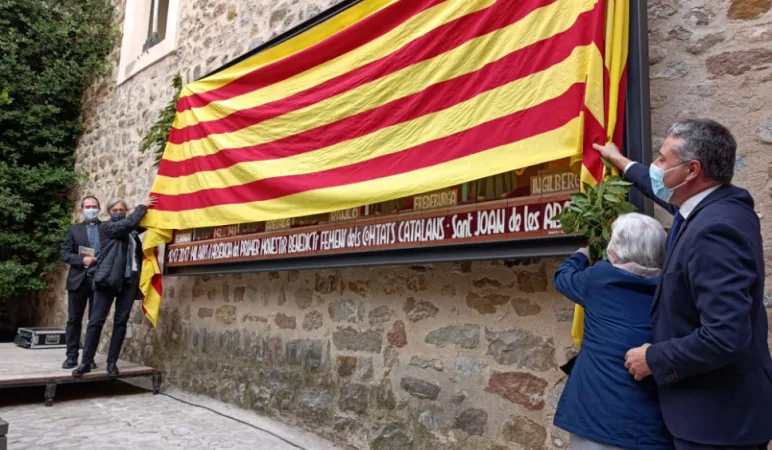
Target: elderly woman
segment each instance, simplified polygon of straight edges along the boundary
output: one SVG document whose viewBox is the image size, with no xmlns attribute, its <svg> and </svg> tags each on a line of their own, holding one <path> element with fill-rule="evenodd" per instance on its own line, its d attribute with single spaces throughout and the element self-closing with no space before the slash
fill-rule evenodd
<svg viewBox="0 0 772 450">
<path fill-rule="evenodd" d="M 599 262 L 593 265 L 586 250 L 581 250 L 563 262 L 554 276 L 554 288 L 585 309 L 584 336 L 581 349 L 558 404 L 554 421 L 555 425 L 571 433 L 571 450 L 620 448 L 653 450 L 673 448 L 672 438 L 665 426 L 660 409 L 656 387 L 651 378 L 637 383 L 624 367 L 626 351 L 653 340 L 649 314 L 665 253 L 665 231 L 657 221 L 648 216 L 633 213 L 620 216 L 612 225 L 612 234 L 608 249 L 609 261 Z"/>
<path fill-rule="evenodd" d="M 139 278 L 142 261 L 142 246 L 137 234 L 143 230 L 139 226 L 147 211 L 156 201 L 155 196 L 150 196 L 143 205 L 138 206 L 127 218 L 128 205 L 123 198 L 112 198 L 107 206 L 111 219 L 100 224 L 100 255 L 93 278 L 94 305 L 89 318 L 81 365 L 72 372 L 73 377 L 80 377 L 84 374 L 90 372 L 104 323 L 115 299 L 115 307 L 113 329 L 107 359 L 107 374 L 116 377 L 119 373 L 117 362 L 126 333 L 128 319 L 134 300 L 141 298 L 139 287 Z"/>
</svg>

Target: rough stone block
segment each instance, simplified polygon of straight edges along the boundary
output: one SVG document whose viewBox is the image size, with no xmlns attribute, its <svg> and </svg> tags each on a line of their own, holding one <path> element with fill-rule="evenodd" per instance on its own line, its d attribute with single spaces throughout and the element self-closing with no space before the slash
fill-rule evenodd
<svg viewBox="0 0 772 450">
<path fill-rule="evenodd" d="M 348 378 L 353 374 L 356 369 L 357 363 L 357 357 L 340 355 L 336 357 L 337 363 L 337 372 L 340 377 L 344 378 Z"/>
<path fill-rule="evenodd" d="M 532 303 L 531 301 L 525 298 L 515 298 L 510 301 L 517 315 L 523 317 L 531 316 L 539 314 L 541 311 L 540 305 Z"/>
<path fill-rule="evenodd" d="M 389 322 L 393 316 L 393 312 L 390 307 L 386 306 L 380 306 L 371 310 L 368 315 L 369 322 L 371 326 L 375 326 L 384 324 Z"/>
<path fill-rule="evenodd" d="M 486 366 L 486 362 L 483 360 L 478 358 L 462 355 L 457 357 L 456 362 L 456 372 L 459 376 L 464 377 L 469 377 L 478 373 Z"/>
<path fill-rule="evenodd" d="M 482 295 L 472 292 L 467 294 L 466 303 L 469 308 L 475 309 L 478 313 L 483 315 L 496 314 L 497 307 L 505 304 L 510 301 L 510 296 L 493 293 Z"/>
<path fill-rule="evenodd" d="M 295 292 L 295 302 L 297 306 L 301 309 L 305 309 L 311 306 L 313 302 L 313 294 L 310 290 L 306 289 L 300 289 Z"/>
<path fill-rule="evenodd" d="M 406 314 L 408 319 L 414 322 L 417 322 L 426 318 L 435 316 L 439 310 L 435 305 L 430 302 L 422 300 L 418 301 L 412 297 L 407 298 L 407 299 L 403 309 Z"/>
<path fill-rule="evenodd" d="M 296 329 L 297 324 L 296 317 L 287 315 L 283 313 L 277 313 L 275 317 L 274 321 L 277 326 L 282 329 L 288 329 L 292 330 Z"/>
<path fill-rule="evenodd" d="M 536 272 L 532 272 L 525 270 L 518 271 L 516 274 L 518 287 L 520 291 L 529 293 L 534 292 L 542 292 L 547 290 L 548 284 L 546 270 L 542 264 Z"/>
<path fill-rule="evenodd" d="M 441 428 L 441 424 L 440 420 L 436 415 L 429 411 L 425 411 L 420 414 L 419 418 L 419 422 L 428 430 L 432 431 L 436 431 Z"/>
<path fill-rule="evenodd" d="M 412 366 L 416 366 L 425 369 L 432 368 L 438 371 L 443 371 L 444 367 L 441 361 L 436 359 L 430 359 L 432 360 L 425 359 L 419 356 L 412 356 L 408 364 Z"/>
<path fill-rule="evenodd" d="M 392 421 L 376 423 L 371 432 L 370 445 L 371 450 L 412 450 L 413 436 L 407 425 L 401 422 Z"/>
<path fill-rule="evenodd" d="M 462 412 L 455 417 L 453 428 L 462 430 L 471 436 L 472 435 L 482 436 L 487 422 L 488 416 L 487 412 L 481 409 L 471 408 Z"/>
<path fill-rule="evenodd" d="M 392 326 L 392 328 L 387 334 L 387 340 L 390 346 L 401 348 L 407 345 L 407 337 L 404 322 L 400 321 L 396 321 Z"/>
<path fill-rule="evenodd" d="M 735 20 L 751 20 L 759 18 L 762 15 L 772 9 L 772 0 L 732 0 L 732 1 L 727 14 L 728 18 Z"/>
<path fill-rule="evenodd" d="M 330 318 L 335 322 L 348 322 L 355 323 L 363 319 L 364 305 L 351 300 L 338 300 L 340 301 L 331 302 L 328 308 Z"/>
<path fill-rule="evenodd" d="M 383 339 L 382 332 L 377 330 L 371 330 L 360 332 L 351 327 L 340 329 L 333 332 L 333 342 L 337 349 L 356 351 L 362 351 L 374 353 L 380 353 L 382 348 L 382 341 Z"/>
<path fill-rule="evenodd" d="M 307 389 L 299 392 L 296 398 L 297 410 L 297 414 L 303 417 L 316 421 L 324 421 L 329 415 L 329 411 L 331 402 L 331 398 L 330 394 L 321 390 L 313 389 Z"/>
<path fill-rule="evenodd" d="M 491 356 L 500 364 L 513 364 L 533 370 L 544 371 L 557 367 L 557 363 L 555 359 L 555 347 L 553 339 L 537 336 L 527 331 L 514 329 L 509 331 L 497 333 L 486 329 L 486 338 L 489 342 L 489 348 L 487 354 Z"/>
<path fill-rule="evenodd" d="M 321 328 L 323 325 L 323 316 L 321 312 L 315 311 L 311 311 L 305 316 L 302 322 L 302 328 L 306 331 L 312 331 Z"/>
<path fill-rule="evenodd" d="M 503 373 L 495 373 L 490 379 L 486 391 L 492 393 L 499 395 L 511 402 L 532 410 L 540 410 L 544 408 L 545 404 L 544 398 L 545 390 L 548 385 L 547 381 L 532 374 L 521 372 L 505 372 Z"/>
<path fill-rule="evenodd" d="M 505 439 L 509 441 L 517 443 L 527 450 L 534 450 L 543 448 L 547 435 L 545 428 L 527 417 L 522 416 L 518 416 L 507 421 L 502 430 Z"/>
<path fill-rule="evenodd" d="M 441 390 L 440 386 L 434 383 L 410 377 L 405 377 L 401 379 L 400 385 L 402 389 L 414 396 L 420 398 L 433 400 L 437 399 L 438 395 Z"/>
<path fill-rule="evenodd" d="M 368 408 L 369 390 L 367 387 L 361 384 L 355 384 L 347 384 L 341 387 L 339 403 L 339 406 L 342 410 L 355 412 L 359 414 L 365 414 Z"/>
<path fill-rule="evenodd" d="M 224 325 L 228 325 L 236 322 L 236 307 L 229 305 L 224 305 L 217 309 L 215 314 L 215 318 L 216 322 Z"/>
<path fill-rule="evenodd" d="M 425 342 L 431 344 L 441 347 L 445 347 L 449 345 L 456 345 L 470 349 L 477 347 L 479 343 L 480 326 L 471 324 L 465 324 L 463 325 L 452 325 L 430 332 L 426 337 Z"/>
<path fill-rule="evenodd" d="M 305 368 L 319 369 L 322 364 L 322 357 L 324 345 L 322 341 L 304 339 L 290 341 L 286 343 L 286 360 L 289 365 L 301 366 Z"/>
</svg>

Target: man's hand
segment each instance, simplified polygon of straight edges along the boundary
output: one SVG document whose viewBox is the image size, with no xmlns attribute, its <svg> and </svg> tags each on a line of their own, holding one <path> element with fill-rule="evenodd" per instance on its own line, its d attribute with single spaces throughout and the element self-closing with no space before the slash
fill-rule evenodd
<svg viewBox="0 0 772 450">
<path fill-rule="evenodd" d="M 646 360 L 646 351 L 651 345 L 647 343 L 640 347 L 629 350 L 625 357 L 625 367 L 634 378 L 636 381 L 640 381 L 652 374 Z"/>
<path fill-rule="evenodd" d="M 627 165 L 632 161 L 625 157 L 614 143 L 610 142 L 604 146 L 597 144 L 593 144 L 593 148 L 600 152 L 601 156 L 608 161 L 619 170 L 623 171 Z"/>
<path fill-rule="evenodd" d="M 84 266 L 89 267 L 90 267 L 96 263 L 97 261 L 98 260 L 94 257 L 90 256 L 86 256 L 84 257 L 83 258 L 83 262 Z"/>
</svg>

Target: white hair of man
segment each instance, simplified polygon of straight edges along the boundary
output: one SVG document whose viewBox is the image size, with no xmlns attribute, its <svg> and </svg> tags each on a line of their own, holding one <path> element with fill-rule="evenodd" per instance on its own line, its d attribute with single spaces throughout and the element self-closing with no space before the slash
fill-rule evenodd
<svg viewBox="0 0 772 450">
<path fill-rule="evenodd" d="M 613 264 L 618 265 L 633 263 L 643 267 L 660 269 L 664 263 L 666 248 L 666 233 L 661 224 L 652 217 L 637 213 L 628 213 L 618 217 L 612 225 L 612 233 L 608 248 L 608 252 Z"/>
</svg>

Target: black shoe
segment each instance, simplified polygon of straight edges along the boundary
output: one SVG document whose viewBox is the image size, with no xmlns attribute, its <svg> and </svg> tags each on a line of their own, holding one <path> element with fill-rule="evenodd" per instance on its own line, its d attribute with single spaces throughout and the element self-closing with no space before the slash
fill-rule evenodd
<svg viewBox="0 0 772 450">
<path fill-rule="evenodd" d="M 96 370 L 97 368 L 97 364 L 94 362 L 93 361 L 90 365 L 90 369 L 92 370 Z"/>
<path fill-rule="evenodd" d="M 78 366 L 78 362 L 77 358 L 67 357 L 67 358 L 63 364 L 62 363 L 62 368 L 65 369 L 72 369 Z"/>
<path fill-rule="evenodd" d="M 115 362 L 109 363 L 108 361 L 107 366 L 107 372 L 108 376 L 117 377 L 120 373 Z"/>
<path fill-rule="evenodd" d="M 90 364 L 84 363 L 81 364 L 81 365 L 74 370 L 73 369 L 72 375 L 73 377 L 78 378 L 82 377 L 85 374 L 91 372 L 91 368 Z"/>
</svg>

